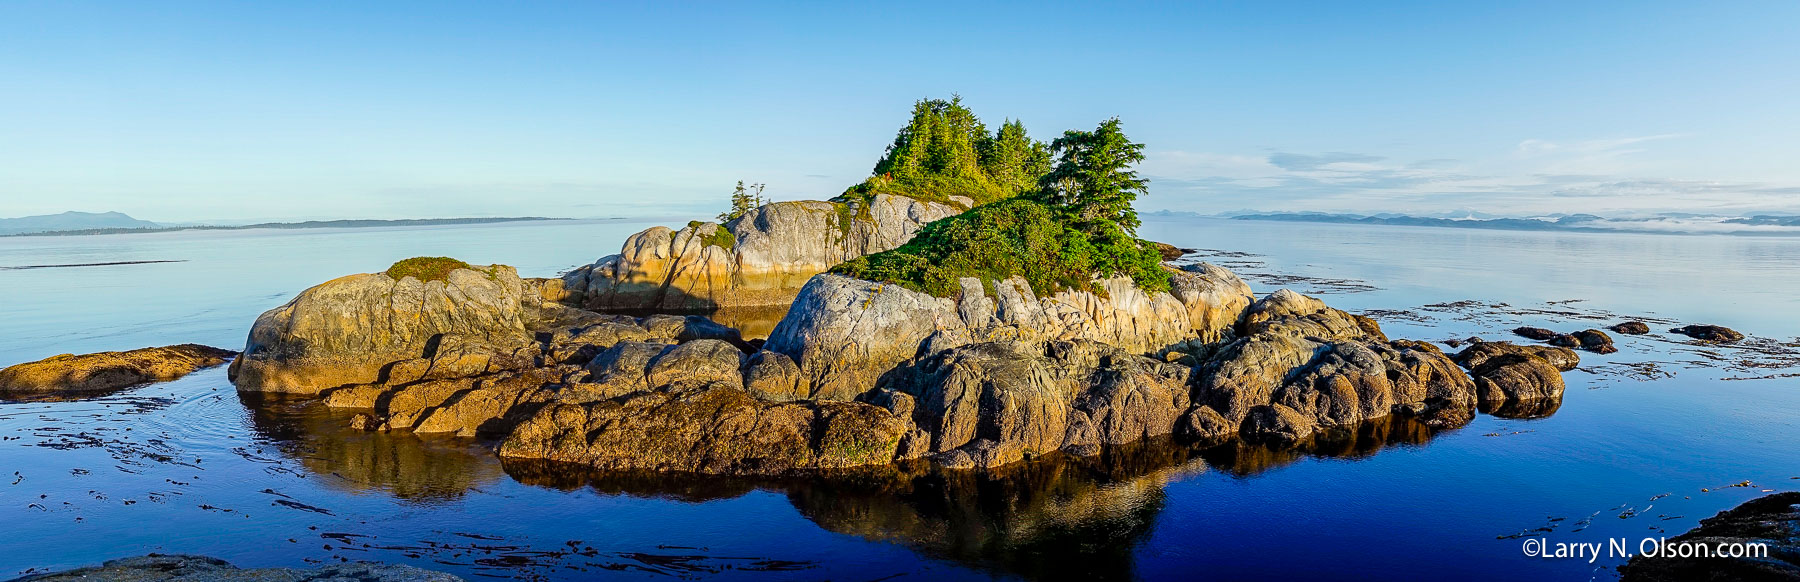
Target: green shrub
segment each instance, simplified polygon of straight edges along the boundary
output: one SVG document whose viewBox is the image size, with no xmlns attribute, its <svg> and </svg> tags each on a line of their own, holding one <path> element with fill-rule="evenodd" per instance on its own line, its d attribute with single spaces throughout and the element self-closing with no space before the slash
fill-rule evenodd
<svg viewBox="0 0 1800 582">
<path fill-rule="evenodd" d="M 424 282 L 439 280 L 444 280 L 450 272 L 459 269 L 473 269 L 472 266 L 463 261 L 447 257 L 413 257 L 396 262 L 384 273 L 390 277 L 397 280 L 410 276 Z"/>
<path fill-rule="evenodd" d="M 733 250 L 737 241 L 735 234 L 723 226 L 715 224 L 712 232 L 699 236 L 704 244 L 710 246 L 717 246 L 727 250 Z M 697 232 L 707 223 L 700 221 L 689 221 L 688 226 Z"/>
<path fill-rule="evenodd" d="M 979 206 L 970 211 L 931 223 L 905 245 L 895 249 L 862 257 L 836 266 L 830 271 L 841 275 L 896 284 L 944 298 L 960 291 L 959 278 L 976 277 L 986 283 L 1020 275 L 1042 296 L 1065 290 L 1104 292 L 1093 284 L 1095 277 L 1128 276 L 1145 292 L 1168 291 L 1169 275 L 1154 244 L 1131 237 L 1121 228 L 1102 228 L 1095 234 L 1069 226 L 1055 211 L 1032 199 L 1014 198 Z"/>
</svg>

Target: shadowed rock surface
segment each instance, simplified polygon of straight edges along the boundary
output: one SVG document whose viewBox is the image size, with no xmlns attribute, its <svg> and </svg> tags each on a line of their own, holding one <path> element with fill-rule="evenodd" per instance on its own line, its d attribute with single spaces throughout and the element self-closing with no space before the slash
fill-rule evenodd
<svg viewBox="0 0 1800 582">
<path fill-rule="evenodd" d="M 645 470 L 736 475 L 785 474 L 800 470 L 835 469 L 885 464 L 909 455 L 906 441 L 913 427 L 881 408 L 854 402 L 814 402 L 774 403 L 757 399 L 736 386 L 708 384 L 696 387 L 676 386 L 593 403 L 552 405 L 541 410 L 511 432 L 498 449 L 503 458 L 577 463 L 605 470 Z"/>
<path fill-rule="evenodd" d="M 232 351 L 195 344 L 181 344 L 171 346 L 147 348 L 118 352 L 102 352 L 82 355 L 64 354 L 37 361 L 14 365 L 0 370 L 0 397 L 29 395 L 55 392 L 78 393 L 106 392 L 145 383 L 175 380 L 197 370 L 223 364 L 236 353 Z"/>
<path fill-rule="evenodd" d="M 1788 582 L 1800 580 L 1800 492 L 1782 492 L 1755 499 L 1701 521 L 1699 526 L 1689 532 L 1668 539 L 1667 543 L 1703 544 L 1716 549 L 1722 544 L 1762 543 L 1768 547 L 1767 557 L 1693 557 L 1689 558 L 1636 556 L 1620 568 L 1621 580 L 1629 582 L 1698 581 L 1775 581 Z"/>
<path fill-rule="evenodd" d="M 657 226 L 629 237 L 619 254 L 607 256 L 556 279 L 535 280 L 545 298 L 587 308 L 607 310 L 636 309 L 699 310 L 715 308 L 787 304 L 811 277 L 847 260 L 897 247 L 911 239 L 927 223 L 962 212 L 967 207 L 878 194 L 866 202 L 791 201 L 767 204 L 723 225 L 700 221 L 678 230 Z"/>
<path fill-rule="evenodd" d="M 110 560 L 101 565 L 19 578 L 13 582 L 49 582 L 82 581 L 125 582 L 438 582 L 463 582 L 462 578 L 449 574 L 403 565 L 368 563 L 333 564 L 313 569 L 272 568 L 241 569 L 223 560 L 204 556 L 173 554 L 150 554 L 142 556 Z"/>
</svg>

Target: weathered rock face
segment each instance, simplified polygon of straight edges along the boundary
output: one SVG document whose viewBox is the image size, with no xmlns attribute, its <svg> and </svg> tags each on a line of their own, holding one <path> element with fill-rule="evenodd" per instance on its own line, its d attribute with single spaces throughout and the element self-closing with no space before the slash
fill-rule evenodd
<svg viewBox="0 0 1800 582">
<path fill-rule="evenodd" d="M 223 364 L 234 355 L 232 351 L 195 344 L 182 344 L 171 346 L 139 349 L 121 352 L 103 352 L 83 355 L 63 354 L 42 360 L 14 365 L 0 370 L 0 396 L 35 394 L 54 392 L 103 392 L 145 383 L 174 380 L 196 370 Z"/>
<path fill-rule="evenodd" d="M 1320 300 L 1282 289 L 1254 303 L 1245 314 L 1240 337 L 1219 349 L 1199 370 L 1200 383 L 1194 394 L 1194 406 L 1183 420 L 1183 432 L 1199 436 L 1217 436 L 1228 428 L 1247 437 L 1280 441 L 1303 440 L 1319 429 L 1346 428 L 1402 411 L 1419 416 L 1432 426 L 1457 426 L 1472 417 L 1475 399 L 1473 382 L 1450 359 L 1428 343 L 1388 340 L 1373 320 L 1327 307 Z"/>
<path fill-rule="evenodd" d="M 758 399 L 739 388 L 715 383 L 635 393 L 621 398 L 583 404 L 555 404 L 543 409 L 513 431 L 500 446 L 499 453 L 504 458 L 580 463 L 604 470 L 684 472 L 747 475 L 784 474 L 800 470 L 835 469 L 884 464 L 907 456 L 904 440 L 911 434 L 911 425 L 882 409 L 858 402 L 773 403 Z"/>
<path fill-rule="evenodd" d="M 995 296 L 988 296 L 981 281 L 971 278 L 962 280 L 963 291 L 955 298 L 939 298 L 897 286 L 832 275 L 817 275 L 801 292 L 788 313 L 769 338 L 766 348 L 792 357 L 813 387 L 813 399 L 848 400 L 868 390 L 881 375 L 905 360 L 972 343 L 1014 340 L 1031 342 L 1081 339 L 1094 340 L 1139 353 L 1159 352 L 1170 347 L 1212 343 L 1230 336 L 1238 315 L 1253 297 L 1248 286 L 1226 269 L 1204 264 L 1171 273 L 1175 293 L 1146 294 L 1125 277 L 1103 281 L 1105 296 L 1071 290 L 1040 298 L 1021 277 L 991 282 Z"/>
<path fill-rule="evenodd" d="M 1537 417 L 1555 410 L 1551 404 L 1559 402 L 1566 387 L 1560 372 L 1571 370 L 1579 365 L 1579 357 L 1574 351 L 1560 347 L 1516 345 L 1504 342 L 1482 342 L 1473 344 L 1453 357 L 1457 362 L 1470 370 L 1475 379 L 1476 395 L 1480 406 L 1485 410 L 1506 412 L 1497 414 L 1512 417 Z"/>
<path fill-rule="evenodd" d="M 1701 521 L 1698 527 L 1681 535 L 1666 540 L 1672 551 L 1681 544 L 1704 545 L 1715 551 L 1730 544 L 1763 544 L 1767 554 L 1748 557 L 1687 557 L 1636 555 L 1620 568 L 1621 580 L 1628 582 L 1646 582 L 1711 580 L 1800 581 L 1800 492 L 1781 492 L 1755 499 Z"/>
<path fill-rule="evenodd" d="M 390 364 L 414 359 L 415 364 L 391 372 L 429 377 L 450 377 L 508 367 L 508 359 L 532 357 L 516 351 L 530 346 L 532 338 L 525 325 L 524 285 L 511 267 L 497 265 L 485 268 L 453 270 L 445 279 L 423 282 L 409 276 L 398 281 L 384 274 L 349 275 L 305 290 L 287 304 L 262 314 L 252 327 L 243 355 L 233 363 L 230 376 L 240 391 L 314 395 L 327 388 L 387 380 Z M 432 365 L 419 369 L 416 360 L 429 359 Z M 440 362 L 455 370 L 433 369 Z"/>
<path fill-rule="evenodd" d="M 1650 329 L 1646 323 L 1637 321 L 1628 321 L 1608 327 L 1613 331 L 1629 335 L 1641 335 L 1649 333 Z"/>
<path fill-rule="evenodd" d="M 809 278 L 847 260 L 897 247 L 912 238 L 925 224 L 959 213 L 964 207 L 879 194 L 868 202 L 795 201 L 766 204 L 727 224 L 699 223 L 677 230 L 658 226 L 629 237 L 618 255 L 610 255 L 555 280 L 540 281 L 547 299 L 597 309 L 700 309 L 787 304 Z"/>
<path fill-rule="evenodd" d="M 1171 434 L 1189 399 L 1189 367 L 1165 363 L 1090 340 L 1060 340 L 1045 342 L 989 342 L 956 347 L 895 371 L 868 400 L 919 426 L 925 451 L 935 454 L 934 460 L 951 467 L 996 467 L 1061 450 L 1090 455 L 1105 447 Z"/>
<path fill-rule="evenodd" d="M 1740 341 L 1745 338 L 1744 334 L 1726 327 L 1713 325 L 1689 325 L 1669 330 L 1672 332 L 1688 336 L 1703 341 L 1725 343 Z"/>
<path fill-rule="evenodd" d="M 640 319 L 614 315 L 560 312 L 533 314 L 534 327 L 551 327 L 536 334 L 540 343 L 519 351 L 538 355 L 507 360 L 499 367 L 457 367 L 440 347 L 438 357 L 399 361 L 390 369 L 417 368 L 431 373 L 402 375 L 391 371 L 386 381 L 342 386 L 322 392 L 326 405 L 333 408 L 363 410 L 359 429 L 454 434 L 458 436 L 502 436 L 549 402 L 577 403 L 594 402 L 674 384 L 704 382 L 741 386 L 744 356 L 737 344 L 743 343 L 731 329 L 697 316 L 652 316 Z"/>
<path fill-rule="evenodd" d="M 198 582 L 260 581 L 323 582 L 350 581 L 367 582 L 463 582 L 461 577 L 400 564 L 358 563 L 325 565 L 315 569 L 272 568 L 241 569 L 221 559 L 204 556 L 154 553 L 148 555 L 110 560 L 101 565 L 23 577 L 13 582 L 111 581 L 126 582 L 152 582 L 167 581 Z"/>
</svg>

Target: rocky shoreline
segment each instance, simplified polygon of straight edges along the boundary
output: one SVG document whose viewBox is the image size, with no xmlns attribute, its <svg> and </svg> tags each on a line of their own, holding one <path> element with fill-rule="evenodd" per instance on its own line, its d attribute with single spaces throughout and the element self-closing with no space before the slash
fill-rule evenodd
<svg viewBox="0 0 1800 582">
<path fill-rule="evenodd" d="M 23 576 L 10 582 L 49 582 L 82 581 L 123 582 L 249 582 L 253 581 L 282 582 L 463 582 L 463 578 L 449 574 L 398 564 L 362 563 L 334 564 L 309 569 L 279 568 L 243 569 L 217 558 L 193 555 L 153 554 L 110 560 L 101 565 L 56 572 Z"/>
<path fill-rule="evenodd" d="M 632 236 L 624 251 L 558 279 L 521 279 L 512 267 L 468 265 L 450 259 L 425 280 L 393 271 L 345 276 L 311 288 L 258 318 L 228 375 L 241 394 L 320 399 L 326 407 L 357 412 L 349 424 L 354 429 L 489 438 L 501 458 L 578 464 L 604 470 L 767 476 L 877 466 L 918 459 L 949 468 L 996 468 L 1057 453 L 1091 457 L 1113 447 L 1164 437 L 1204 446 L 1234 439 L 1290 446 L 1352 432 L 1363 424 L 1402 415 L 1435 430 L 1461 427 L 1481 412 L 1517 419 L 1554 412 L 1565 388 L 1562 374 L 1581 362 L 1573 347 L 1606 354 L 1612 339 L 1595 329 L 1568 334 L 1523 327 L 1516 332 L 1554 345 L 1472 341 L 1454 354 L 1426 342 L 1390 339 L 1375 321 L 1284 288 L 1260 297 L 1235 272 L 1209 263 L 1165 264 L 1169 291 L 1145 292 L 1127 278 L 1096 281 L 1095 290 L 1040 294 L 1023 279 L 961 279 L 960 292 L 941 298 L 895 285 L 821 273 L 835 261 L 901 245 L 930 220 L 959 211 L 954 206 L 887 196 L 852 202 L 785 202 L 766 205 L 724 225 L 698 222 L 676 232 L 656 227 Z M 698 315 L 603 313 L 599 307 L 755 304 L 794 280 L 805 281 L 765 342 Z M 1696 336 L 1729 341 L 1731 330 L 1690 325 Z M 1612 326 L 1614 332 L 1637 333 L 1640 321 Z M 706 297 L 704 303 L 666 303 L 669 297 Z M 736 242 L 720 247 L 720 231 Z"/>
<path fill-rule="evenodd" d="M 608 470 L 763 475 L 877 466 L 918 458 L 952 468 L 996 468 L 1054 453 L 1093 455 L 1112 447 L 1164 436 L 1202 444 L 1237 438 L 1292 445 L 1399 413 L 1439 429 L 1465 425 L 1478 410 L 1522 416 L 1554 409 L 1564 387 L 1560 374 L 1580 361 L 1568 348 L 1479 342 L 1452 356 L 1428 343 L 1388 338 L 1372 319 L 1330 308 L 1317 299 L 1282 289 L 1259 299 L 1247 284 L 1226 268 L 1201 263 L 1166 267 L 1170 292 L 1145 293 L 1128 279 L 1099 281 L 1096 292 L 1064 291 L 1042 296 L 1021 278 L 989 281 L 967 278 L 953 297 L 936 297 L 894 285 L 812 273 L 766 342 L 744 340 L 737 331 L 700 316 L 605 314 L 588 308 L 617 304 L 619 286 L 597 286 L 593 267 L 559 280 L 523 280 L 505 265 L 452 270 L 439 281 L 356 274 L 321 284 L 260 318 L 230 376 L 241 392 L 317 396 L 332 408 L 355 410 L 354 428 L 494 438 L 501 458 L 572 463 Z M 850 248 L 839 238 L 826 252 L 792 241 L 829 229 L 805 221 L 757 235 L 742 230 L 810 207 L 771 203 L 732 223 L 733 235 L 768 238 L 726 257 L 717 246 L 690 251 L 718 225 L 703 223 L 672 233 L 653 228 L 631 238 L 626 252 L 596 264 L 640 266 L 667 284 L 644 292 L 692 296 L 698 280 L 676 274 L 735 272 L 760 249 L 785 256 L 832 256 L 792 272 L 822 271 L 827 261 L 904 243 L 915 219 L 942 210 L 876 196 L 869 235 Z M 738 302 L 741 279 L 708 288 L 713 304 Z"/>
</svg>

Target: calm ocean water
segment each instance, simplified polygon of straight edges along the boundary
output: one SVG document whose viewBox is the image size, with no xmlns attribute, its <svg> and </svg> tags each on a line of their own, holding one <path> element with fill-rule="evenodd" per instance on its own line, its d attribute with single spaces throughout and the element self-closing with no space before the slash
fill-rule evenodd
<svg viewBox="0 0 1800 582">
<path fill-rule="evenodd" d="M 482 443 L 343 431 L 343 417 L 304 403 L 245 402 L 225 380 L 222 368 L 88 402 L 0 404 L 0 518 L 5 534 L 0 576 L 156 551 L 209 554 L 254 567 L 345 560 L 401 561 L 469 576 L 559 579 L 705 577 L 741 579 L 1244 578 L 1387 579 L 1431 576 L 1473 579 L 1610 579 L 1619 560 L 1538 560 L 1521 555 L 1521 534 L 1563 543 L 1673 535 L 1764 490 L 1800 490 L 1800 377 L 1781 344 L 1800 340 L 1800 238 L 1551 233 L 1157 218 L 1139 234 L 1186 247 L 1246 275 L 1260 294 L 1286 285 L 1378 318 L 1391 336 L 1433 340 L 1481 335 L 1495 340 L 1520 323 L 1571 331 L 1637 317 L 1669 322 L 1723 324 L 1757 336 L 1744 348 L 1697 347 L 1672 336 L 1620 337 L 1618 354 L 1584 356 L 1559 409 L 1545 419 L 1511 420 L 1482 415 L 1467 427 L 1433 435 L 1406 425 L 1371 427 L 1357 440 L 1301 454 L 1236 446 L 1199 452 L 1148 444 L 1103 460 L 1035 466 L 994 477 L 924 473 L 900 481 L 745 481 L 584 475 L 500 464 Z M 54 355 L 191 342 L 239 349 L 254 318 L 310 285 L 419 254 L 515 265 L 525 276 L 548 276 L 612 252 L 647 221 L 568 221 L 423 228 L 233 231 L 0 239 L 0 267 L 124 261 L 181 261 L 97 267 L 0 269 L 0 366 Z"/>
</svg>

